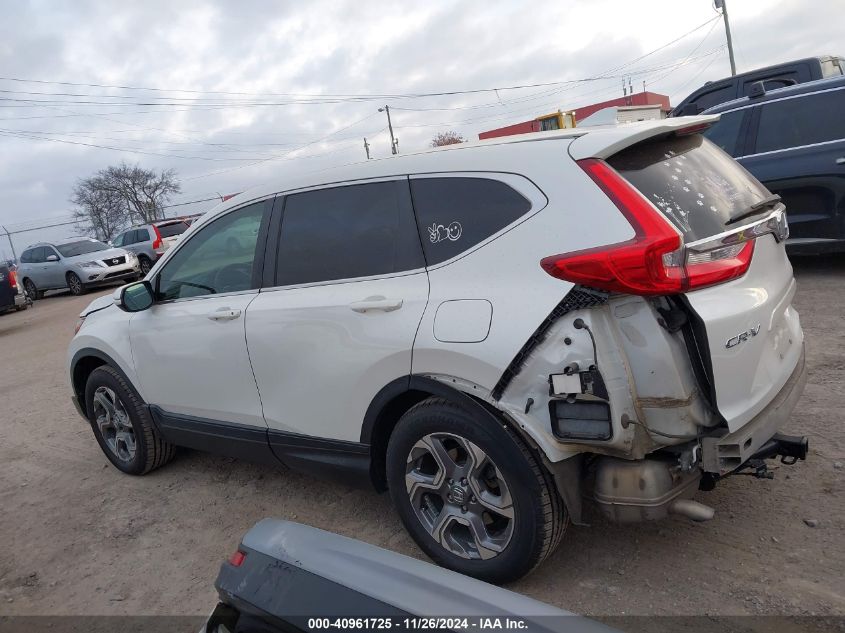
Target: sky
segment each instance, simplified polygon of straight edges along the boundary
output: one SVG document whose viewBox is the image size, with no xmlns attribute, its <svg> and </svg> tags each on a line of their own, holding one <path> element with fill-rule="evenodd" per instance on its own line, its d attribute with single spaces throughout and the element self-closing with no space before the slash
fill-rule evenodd
<svg viewBox="0 0 845 633">
<path fill-rule="evenodd" d="M 440 1 L 311 0 L 304 2 L 257 0 L 151 0 L 126 4 L 97 0 L 0 0 L 0 225 L 11 231 L 69 221 L 73 209 L 68 200 L 75 182 L 121 160 L 151 169 L 175 169 L 183 187 L 168 213 L 206 211 L 215 201 L 183 204 L 243 190 L 257 184 L 365 159 L 364 136 L 374 158 L 391 155 L 386 115 L 377 109 L 388 104 L 401 153 L 424 149 L 438 131 L 454 130 L 471 140 L 481 131 L 620 96 L 624 76 L 634 88 L 669 94 L 673 105 L 704 83 L 730 74 L 723 24 L 709 0 Z M 803 0 L 728 0 L 738 72 L 815 54 L 845 54 L 841 21 L 845 0 L 827 0 L 823 10 L 810 10 Z M 73 225 L 13 234 L 18 252 L 29 243 L 77 235 Z M 0 257 L 10 256 L 8 241 L 0 228 Z"/>
</svg>

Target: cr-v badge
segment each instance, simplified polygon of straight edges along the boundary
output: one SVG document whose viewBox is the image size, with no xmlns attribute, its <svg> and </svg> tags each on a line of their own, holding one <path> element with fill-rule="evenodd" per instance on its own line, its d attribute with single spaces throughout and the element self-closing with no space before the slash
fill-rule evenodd
<svg viewBox="0 0 845 633">
<path fill-rule="evenodd" d="M 729 349 L 738 345 L 757 335 L 761 328 L 761 324 L 758 323 L 757 325 L 727 340 L 725 347 Z"/>
</svg>

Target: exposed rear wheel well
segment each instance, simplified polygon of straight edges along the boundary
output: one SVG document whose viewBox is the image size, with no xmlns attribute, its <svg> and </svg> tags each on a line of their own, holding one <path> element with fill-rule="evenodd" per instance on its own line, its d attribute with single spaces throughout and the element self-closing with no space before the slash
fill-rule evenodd
<svg viewBox="0 0 845 633">
<path fill-rule="evenodd" d="M 410 389 L 396 396 L 385 404 L 378 413 L 373 424 L 370 439 L 370 448 L 371 460 L 370 471 L 373 484 L 378 491 L 382 492 L 387 490 L 386 472 L 386 457 L 388 442 L 393 431 L 400 418 L 415 405 L 434 394 L 425 391 Z"/>
<path fill-rule="evenodd" d="M 443 398 L 465 409 L 480 419 L 493 418 L 503 424 L 507 424 L 512 430 L 525 439 L 525 434 L 492 406 L 478 398 L 436 380 L 422 376 L 411 376 L 410 381 L 396 381 L 387 386 L 383 392 L 387 391 L 391 392 L 391 397 L 376 396 L 365 420 L 361 441 L 370 445 L 370 472 L 373 485 L 380 492 L 387 491 L 386 466 L 387 447 L 392 433 L 400 418 L 415 405 L 427 398 L 434 396 Z M 529 441 L 529 446 L 535 445 Z M 374 414 L 373 409 L 378 409 Z"/>
</svg>

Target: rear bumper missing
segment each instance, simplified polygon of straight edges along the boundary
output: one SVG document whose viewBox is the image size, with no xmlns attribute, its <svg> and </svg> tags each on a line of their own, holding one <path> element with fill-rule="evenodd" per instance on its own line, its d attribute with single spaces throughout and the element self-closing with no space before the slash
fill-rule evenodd
<svg viewBox="0 0 845 633">
<path fill-rule="evenodd" d="M 778 430 L 787 422 L 803 391 L 807 380 L 807 370 L 805 362 L 805 354 L 803 349 L 797 366 L 782 389 L 766 408 L 741 428 L 732 433 L 727 433 L 720 437 L 709 437 L 701 439 L 701 466 L 705 472 L 720 476 L 724 476 L 738 469 L 750 459 L 761 459 L 779 455 L 794 459 L 802 459 L 806 456 L 807 442 L 806 438 L 795 438 L 779 434 Z"/>
</svg>

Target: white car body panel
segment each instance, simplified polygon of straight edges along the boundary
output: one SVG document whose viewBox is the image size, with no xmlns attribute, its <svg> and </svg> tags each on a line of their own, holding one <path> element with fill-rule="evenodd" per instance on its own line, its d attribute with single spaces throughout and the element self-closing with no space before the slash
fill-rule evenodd
<svg viewBox="0 0 845 633">
<path fill-rule="evenodd" d="M 143 399 L 147 399 L 136 374 L 129 334 L 130 315 L 113 305 L 113 298 L 109 295 L 95 299 L 79 316 L 87 315 L 81 327 L 70 343 L 67 356 L 69 368 L 76 353 L 85 350 L 95 350 L 107 355 L 137 388 Z"/>
<path fill-rule="evenodd" d="M 770 234 L 757 239 L 751 265 L 746 275 L 737 280 L 688 294 L 687 298 L 706 326 L 717 395 L 717 404 L 731 431 L 736 431 L 761 411 L 787 382 L 800 358 L 803 347 L 803 335 L 798 314 L 791 304 L 796 289 L 791 265 L 785 255 L 783 244 L 778 244 Z M 741 342 L 737 338 L 743 333 L 749 333 Z M 728 341 L 737 343 L 728 348 Z"/>
<path fill-rule="evenodd" d="M 257 291 L 220 295 L 211 295 L 156 304 L 147 310 L 131 315 L 129 333 L 139 386 L 147 402 L 158 406 L 167 412 L 260 427 L 265 427 L 260 400 L 245 343 L 244 315 L 249 305 L 258 295 Z M 215 312 L 238 311 L 240 315 L 230 320 L 211 319 Z"/>
<path fill-rule="evenodd" d="M 376 394 L 391 381 L 410 373 L 413 343 L 428 297 L 428 279 L 424 270 L 403 275 L 379 277 L 364 281 L 330 283 L 308 286 L 264 290 L 249 307 L 246 324 L 247 343 L 268 426 L 273 429 L 318 437 L 358 442 L 365 413 Z M 395 302 L 384 309 L 367 309 L 365 302 Z"/>
</svg>

